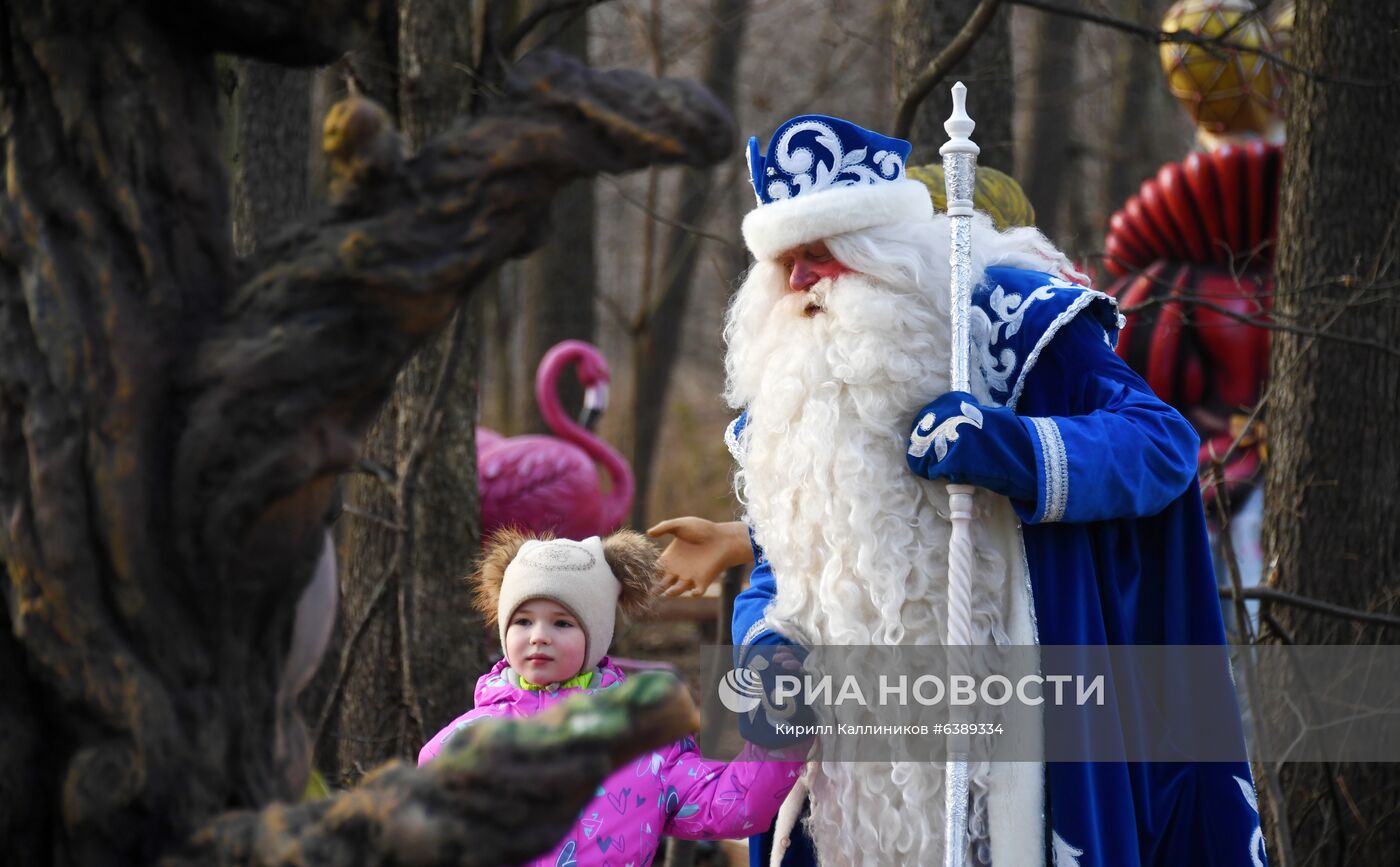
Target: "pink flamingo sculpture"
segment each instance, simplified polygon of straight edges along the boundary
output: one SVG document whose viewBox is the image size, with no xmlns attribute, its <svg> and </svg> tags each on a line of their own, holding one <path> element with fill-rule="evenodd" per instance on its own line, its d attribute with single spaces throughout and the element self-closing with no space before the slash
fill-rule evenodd
<svg viewBox="0 0 1400 867">
<path fill-rule="evenodd" d="M 552 347 L 541 360 L 536 374 L 535 393 L 543 418 L 554 435 L 525 435 L 507 438 L 478 427 L 478 470 L 483 535 L 504 527 L 553 532 L 563 537 L 579 539 L 608 533 L 620 526 L 632 504 L 635 483 L 628 463 L 616 450 L 588 429 L 606 408 L 610 372 L 599 349 L 580 340 L 566 340 Z M 567 419 L 557 395 L 557 382 L 564 369 L 572 364 L 585 391 L 582 424 Z M 595 461 L 605 469 L 611 482 L 609 493 L 602 493 Z"/>
</svg>

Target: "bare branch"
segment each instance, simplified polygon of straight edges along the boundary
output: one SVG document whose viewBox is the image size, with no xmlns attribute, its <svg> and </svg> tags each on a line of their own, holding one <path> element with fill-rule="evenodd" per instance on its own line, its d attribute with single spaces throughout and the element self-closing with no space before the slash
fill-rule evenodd
<svg viewBox="0 0 1400 867">
<path fill-rule="evenodd" d="M 732 239 L 706 231 L 698 226 L 668 217 L 627 193 L 624 187 L 614 178 L 602 176 L 599 178 L 614 187 L 619 198 L 657 222 L 704 239 L 716 242 L 736 251 L 741 249 Z"/>
<path fill-rule="evenodd" d="M 579 14 L 594 6 L 609 0 L 554 0 L 541 4 L 530 12 L 525 19 L 521 21 L 501 43 L 500 50 L 503 57 L 510 58 L 514 56 L 515 52 L 536 29 L 549 18 L 565 13 Z"/>
<path fill-rule="evenodd" d="M 1265 329 L 1321 338 L 1377 350 L 1392 356 L 1400 357 L 1400 349 L 1373 339 L 1338 333 L 1331 333 L 1278 320 L 1276 313 L 1271 315 L 1275 318 L 1262 318 L 1237 311 L 1199 294 L 1182 292 L 1175 295 L 1148 299 L 1138 304 L 1123 307 L 1121 311 L 1126 315 L 1157 307 L 1176 303 L 1203 308 L 1216 312 L 1227 318 L 1249 325 Z"/>
<path fill-rule="evenodd" d="M 399 641 L 401 680 L 404 700 L 420 743 L 428 740 L 428 734 L 424 725 L 422 708 L 413 671 L 409 625 L 408 606 L 417 577 L 415 550 L 416 497 L 418 477 L 429 448 L 437 436 L 443 414 L 445 400 L 453 386 L 453 375 L 459 366 L 466 342 L 469 318 L 460 306 L 454 315 L 446 350 L 442 355 L 422 418 L 421 425 L 400 465 L 398 490 L 395 498 L 398 514 L 398 523 L 404 527 L 400 543 L 395 546 L 394 561 L 389 568 L 389 574 L 398 574 L 397 612 L 399 635 L 404 638 Z"/>
<path fill-rule="evenodd" d="M 628 311 L 623 303 L 612 293 L 601 289 L 596 296 L 614 317 L 617 323 L 627 334 L 635 336 L 638 327 L 634 316 Z"/>
<path fill-rule="evenodd" d="M 313 749 L 319 749 L 328 721 L 338 702 L 358 644 L 366 628 L 372 619 L 396 573 L 402 543 L 400 539 L 390 557 L 388 566 L 368 596 L 364 611 L 352 627 L 341 649 L 334 678 L 311 732 L 310 739 Z"/>
<path fill-rule="evenodd" d="M 1230 518 L 1229 492 L 1225 482 L 1225 468 L 1222 461 L 1214 459 L 1210 468 L 1211 478 L 1217 493 L 1212 501 L 1217 514 L 1220 529 L 1217 535 L 1230 581 L 1230 596 L 1233 600 L 1237 626 L 1244 643 L 1254 643 L 1255 636 L 1245 603 L 1244 592 L 1237 555 L 1234 549 L 1233 538 L 1229 530 Z"/>
<path fill-rule="evenodd" d="M 1136 36 L 1154 45 L 1166 43 L 1181 43 L 1200 46 L 1205 48 L 1233 50 L 1262 57 L 1288 71 L 1320 82 L 1372 87 L 1391 87 L 1395 82 L 1384 80 L 1346 78 L 1330 76 L 1300 67 L 1277 54 L 1252 46 L 1232 41 L 1228 38 L 1244 19 L 1218 36 L 1205 37 L 1182 30 L 1168 32 L 1102 14 L 1062 6 L 1043 0 L 1006 0 L 1011 4 L 1039 10 L 1043 12 L 1064 16 L 1110 28 Z"/>
<path fill-rule="evenodd" d="M 1219 459 L 1212 461 L 1211 470 L 1212 478 L 1218 493 L 1213 499 L 1220 526 L 1218 536 L 1230 581 L 1229 594 L 1233 599 L 1241 643 L 1252 644 L 1257 643 L 1258 637 L 1252 625 L 1245 601 L 1245 592 L 1230 528 L 1230 507 L 1225 480 L 1225 464 Z M 1287 805 L 1278 779 L 1277 768 L 1262 761 L 1253 761 L 1254 774 L 1264 783 L 1265 803 L 1280 830 L 1278 843 L 1281 850 L 1276 856 L 1279 864 L 1292 865 L 1292 845 L 1287 822 Z M 1258 670 L 1253 654 L 1247 652 L 1240 654 L 1244 680 L 1251 707 L 1262 707 Z M 1269 721 L 1260 715 L 1254 715 L 1244 723 L 1254 727 L 1256 740 L 1262 732 L 1267 732 Z M 1226 596 L 1225 589 L 1221 589 L 1221 597 Z"/>
<path fill-rule="evenodd" d="M 1223 455 L 1217 457 L 1222 462 L 1228 461 L 1252 430 L 1261 413 L 1270 400 L 1279 377 L 1285 376 L 1297 366 L 1304 353 L 1300 352 L 1292 360 L 1289 367 L 1282 371 L 1275 371 L 1276 378 L 1270 381 L 1263 394 L 1241 426 L 1238 434 Z M 1339 306 L 1323 324 L 1316 334 L 1308 336 L 1309 344 L 1315 344 L 1319 336 L 1325 336 L 1349 307 L 1344 304 Z M 1359 296 L 1365 290 L 1364 285 L 1351 294 L 1353 299 Z"/>
<path fill-rule="evenodd" d="M 896 138 L 908 138 L 918 109 L 928 94 L 967 54 L 991 22 L 1002 0 L 981 0 L 961 29 L 951 42 L 941 50 L 918 76 L 900 104 L 893 133 Z"/>
<path fill-rule="evenodd" d="M 404 532 L 407 528 L 391 519 L 359 508 L 350 504 L 343 504 L 341 508 L 343 512 L 398 532 Z"/>
<path fill-rule="evenodd" d="M 1240 598 L 1274 602 L 1342 619 L 1373 625 L 1391 628 L 1400 628 L 1400 617 L 1346 607 L 1282 591 L 1271 587 L 1256 586 L 1247 588 L 1242 588 L 1238 591 Z M 1233 588 L 1223 587 L 1218 590 L 1221 598 L 1232 599 L 1236 592 Z"/>
<path fill-rule="evenodd" d="M 1122 307 L 1121 312 L 1126 315 L 1172 304 L 1199 306 L 1241 323 L 1269 330 L 1291 333 L 1374 349 L 1400 358 L 1400 349 L 1377 340 L 1353 335 L 1334 333 L 1328 330 L 1335 321 L 1335 317 L 1322 329 L 1310 328 L 1279 320 L 1279 311 L 1267 311 L 1268 318 L 1242 313 L 1199 293 L 1178 290 L 1175 284 L 1148 269 L 1136 267 L 1115 257 L 1114 261 L 1126 270 L 1125 278 L 1145 279 L 1168 292 L 1164 295 L 1152 297 L 1139 303 Z M 1371 304 L 1396 300 L 1389 291 L 1400 283 L 1375 280 L 1364 284 L 1353 275 L 1345 275 L 1332 284 L 1304 287 L 1287 292 L 1277 290 L 1258 293 L 1257 298 L 1275 297 L 1287 294 L 1307 294 L 1315 304 L 1337 304 L 1342 311 L 1364 303 Z M 1338 284 L 1355 290 L 1347 299 L 1338 301 L 1326 298 L 1318 291 Z M 1237 288 L 1241 285 L 1241 273 L 1232 270 L 1232 277 Z M 1377 289 L 1381 294 L 1367 299 L 1366 292 Z M 1262 304 L 1255 304 L 1260 315 L 1266 312 Z M 1108 254 L 1096 254 L 1104 258 Z"/>
</svg>

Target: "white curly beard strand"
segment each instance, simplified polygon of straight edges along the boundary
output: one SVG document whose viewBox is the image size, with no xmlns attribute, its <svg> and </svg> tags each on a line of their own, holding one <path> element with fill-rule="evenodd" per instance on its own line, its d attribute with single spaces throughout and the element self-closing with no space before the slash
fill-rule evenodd
<svg viewBox="0 0 1400 867">
<path fill-rule="evenodd" d="M 933 288 L 896 287 L 854 273 L 819 284 L 809 294 L 784 294 L 773 270 L 760 263 L 740 290 L 728 323 L 730 391 L 748 391 L 749 419 L 736 489 L 777 578 L 777 594 L 765 617 L 772 629 L 808 645 L 942 644 L 944 640 L 949 527 L 945 486 L 916 478 L 905 463 L 906 439 L 915 414 L 928 401 L 947 390 L 948 326 Z M 934 864 L 942 861 L 944 767 L 926 762 L 864 763 L 824 761 L 812 769 L 809 828 L 823 865 Z M 1003 626 L 1009 579 L 1007 558 L 986 543 L 979 544 L 973 612 L 978 643 L 1008 643 Z M 990 862 L 987 826 L 988 765 L 972 765 L 971 864 Z M 801 311 L 815 301 L 823 310 L 810 318 Z M 1009 519 L 1009 509 L 998 509 L 998 519 Z"/>
</svg>

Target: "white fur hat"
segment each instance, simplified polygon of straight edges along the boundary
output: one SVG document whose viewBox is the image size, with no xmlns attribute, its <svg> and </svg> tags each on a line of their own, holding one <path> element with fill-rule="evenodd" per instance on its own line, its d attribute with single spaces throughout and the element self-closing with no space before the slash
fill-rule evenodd
<svg viewBox="0 0 1400 867">
<path fill-rule="evenodd" d="M 584 671 L 594 667 L 610 647 L 615 627 L 615 615 L 620 586 L 607 564 L 599 537 L 593 536 L 579 542 L 561 539 L 546 541 L 527 540 L 506 570 L 500 590 L 498 626 L 503 647 L 510 620 L 518 606 L 529 599 L 549 599 L 567 608 L 578 619 L 586 638 Z"/>
<path fill-rule="evenodd" d="M 656 550 L 642 535 L 625 530 L 602 540 L 595 535 L 581 541 L 532 538 L 511 530 L 496 533 L 486 544 L 480 569 L 474 576 L 477 608 L 496 624 L 503 649 L 509 623 L 518 606 L 531 599 L 549 599 L 567 608 L 578 620 L 586 641 L 583 671 L 591 670 L 607 653 L 613 639 L 618 607 L 634 617 L 647 609 L 658 567 Z"/>
<path fill-rule="evenodd" d="M 904 163 L 911 147 L 908 142 L 874 133 L 842 119 L 806 114 L 787 121 L 773 134 L 766 157 L 760 153 L 757 138 L 750 138 L 748 153 L 749 166 L 758 204 L 743 220 L 743 236 L 755 259 L 772 259 L 794 247 L 837 235 L 902 222 L 927 222 L 933 218 L 933 205 L 927 188 L 920 182 L 905 178 Z"/>
</svg>

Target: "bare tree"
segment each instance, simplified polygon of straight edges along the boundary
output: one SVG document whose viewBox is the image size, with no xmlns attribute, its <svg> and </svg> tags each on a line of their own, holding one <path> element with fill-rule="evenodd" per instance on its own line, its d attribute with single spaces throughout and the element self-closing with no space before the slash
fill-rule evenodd
<svg viewBox="0 0 1400 867">
<path fill-rule="evenodd" d="M 0 821 L 8 857 L 27 864 L 153 863 L 188 844 L 202 863 L 273 863 L 295 849 L 307 863 L 420 863 L 519 860 L 553 842 L 519 832 L 522 814 L 561 830 L 621 757 L 689 722 L 673 717 L 643 737 L 632 729 L 626 704 L 664 707 L 663 696 L 631 693 L 609 734 L 583 748 L 529 746 L 502 730 L 442 769 L 389 768 L 361 792 L 296 809 L 272 805 L 301 786 L 286 753 L 300 720 L 295 703 L 284 701 L 296 606 L 322 553 L 338 475 L 354 464 L 365 432 L 409 357 L 444 328 L 465 296 L 503 260 L 532 250 L 551 196 L 573 178 L 666 160 L 706 165 L 724 155 L 731 134 L 724 110 L 696 87 L 629 73 L 598 74 L 552 54 L 522 61 L 499 79 L 494 107 L 470 124 L 422 142 L 410 158 L 382 108 L 361 98 L 337 105 L 327 135 L 334 207 L 314 221 L 291 227 L 241 262 L 233 253 L 213 54 L 223 50 L 290 65 L 329 63 L 354 41 L 373 4 L 130 3 L 90 0 L 0 6 L 0 129 L 8 162 L 0 225 L 0 553 L 7 573 L 0 660 L 5 738 L 0 741 Z M 536 776 L 495 792 L 482 769 L 494 758 L 535 764 Z M 513 817 L 484 844 L 471 841 L 489 810 L 508 800 Z"/>
<path fill-rule="evenodd" d="M 1101 191 L 1094 211 L 1098 221 L 1096 227 L 1101 230 L 1104 222 L 1166 160 L 1178 159 L 1191 148 L 1192 128 L 1166 86 L 1155 46 L 1116 33 L 1109 54 L 1112 60 L 1108 93 L 1103 107 L 1107 108 L 1106 125 L 1089 127 L 1097 131 L 1088 139 L 1096 145 L 1087 156 L 1104 164 Z M 1170 4 L 1164 0 L 1117 0 L 1117 7 L 1126 19 L 1158 23 Z"/>
<path fill-rule="evenodd" d="M 650 484 L 670 385 L 680 350 L 682 327 L 703 243 L 695 227 L 703 224 L 716 203 L 719 169 L 707 170 L 683 170 L 678 186 L 674 214 L 666 223 L 666 236 L 658 266 L 650 271 L 657 284 L 642 293 L 642 307 L 633 323 L 634 337 L 632 362 L 634 373 L 632 465 L 637 487 L 630 520 L 634 526 L 646 526 Z M 726 106 L 734 101 L 737 83 L 739 54 L 749 9 L 749 0 L 714 0 L 711 6 L 712 25 L 702 69 L 702 81 Z"/>
<path fill-rule="evenodd" d="M 1275 332 L 1268 403 L 1270 461 L 1266 474 L 1265 561 L 1279 590 L 1359 609 L 1395 614 L 1400 587 L 1400 529 L 1394 520 L 1394 492 L 1400 485 L 1400 455 L 1392 434 L 1400 424 L 1400 363 L 1394 348 L 1400 325 L 1398 246 L 1400 242 L 1400 166 L 1390 143 L 1400 123 L 1400 60 L 1393 41 L 1400 28 L 1400 8 L 1355 0 L 1318 0 L 1298 5 L 1294 62 L 1310 74 L 1295 77 L 1286 148 L 1276 272 L 1278 292 L 1274 307 L 1282 319 L 1304 326 L 1303 333 Z M 1354 765 L 1335 768 L 1302 765 L 1284 769 L 1291 829 L 1300 864 L 1393 864 L 1397 836 L 1391 815 L 1400 786 L 1400 774 L 1390 765 Z M 1373 642 L 1384 639 L 1376 630 L 1289 609 L 1276 612 L 1281 631 L 1302 643 Z"/>
<path fill-rule="evenodd" d="M 547 432 L 532 386 L 532 376 L 545 352 L 564 339 L 595 340 L 596 320 L 594 305 L 596 293 L 594 220 L 595 200 L 593 182 L 582 179 L 559 193 L 551 210 L 551 232 L 549 242 L 518 267 L 524 284 L 521 295 L 523 320 L 522 370 L 526 378 L 516 393 L 528 431 Z M 547 34 L 550 46 L 588 62 L 588 32 L 586 16 L 581 10 L 565 19 Z M 582 402 L 582 391 L 574 377 L 567 375 L 560 379 L 561 400 L 568 414 L 576 416 Z M 535 0 L 534 7 L 544 6 L 543 0 Z"/>
<path fill-rule="evenodd" d="M 1023 105 L 1026 121 L 1016 149 L 1019 179 L 1036 212 L 1036 226 L 1052 240 L 1058 236 L 1058 220 L 1071 166 L 1072 128 L 1064 121 L 1071 109 L 1076 91 L 1073 58 L 1069 50 L 1074 43 L 1078 24 L 1067 17 L 1023 10 L 1027 30 L 1024 83 L 1017 96 L 1019 105 Z"/>
<path fill-rule="evenodd" d="M 1052 41 L 1039 48 L 1031 38 L 1016 59 L 1025 63 L 1019 71 L 1017 173 L 1036 208 L 1037 225 L 1074 258 L 1088 265 L 1101 249 L 1104 228 L 1111 213 L 1165 162 L 1179 159 L 1191 147 L 1193 128 L 1173 100 L 1159 70 L 1158 45 L 1173 41 L 1211 41 L 1180 31 L 1164 34 L 1158 25 L 1171 0 L 1109 0 L 1094 7 L 1051 0 L 1005 0 L 1016 9 L 1018 24 L 1034 26 L 1032 36 L 1048 35 Z"/>
<path fill-rule="evenodd" d="M 368 471 L 352 476 L 347 486 L 342 544 L 346 554 L 341 607 L 343 615 L 337 664 L 328 667 L 316 733 L 322 769 L 338 782 L 349 782 L 388 757 L 412 758 L 426 739 L 470 703 L 474 675 L 484 669 L 491 650 L 459 579 L 469 572 L 479 539 L 474 437 L 476 394 L 473 358 L 476 333 L 467 308 L 407 365 L 365 441 Z M 402 0 L 386 14 L 395 27 L 382 27 L 379 49 L 353 59 L 350 65 L 395 106 L 410 149 L 417 149 L 471 108 L 471 19 L 445 0 Z"/>
<path fill-rule="evenodd" d="M 1013 169 L 1012 115 L 1014 106 L 1012 80 L 1009 16 L 987 0 L 954 0 L 948 3 L 931 0 L 895 0 L 891 23 L 894 44 L 895 88 L 897 102 L 902 102 L 938 53 L 954 41 L 979 11 L 989 15 L 963 60 L 952 67 L 922 99 L 908 136 L 913 145 L 909 163 L 916 164 L 937 161 L 938 149 L 947 137 L 942 125 L 951 107 L 950 87 L 959 79 L 969 87 L 968 110 L 977 122 L 976 136 L 981 149 L 978 162 L 1010 173 Z"/>
</svg>

